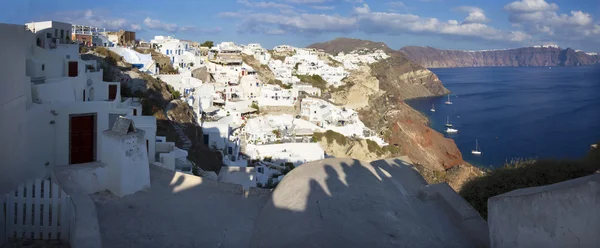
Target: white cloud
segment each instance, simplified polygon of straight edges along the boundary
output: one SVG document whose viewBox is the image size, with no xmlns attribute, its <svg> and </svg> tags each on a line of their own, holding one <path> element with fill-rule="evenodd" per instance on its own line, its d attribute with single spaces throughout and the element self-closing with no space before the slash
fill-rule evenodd
<svg viewBox="0 0 600 248">
<path fill-rule="evenodd" d="M 358 14 L 362 14 L 369 13 L 370 11 L 369 5 L 365 4 L 361 7 L 357 7 L 353 10 Z"/>
<path fill-rule="evenodd" d="M 503 8 L 509 12 L 509 20 L 514 27 L 520 28 L 527 33 L 542 41 L 554 40 L 561 41 L 574 41 L 593 42 L 599 45 L 600 24 L 595 23 L 591 15 L 580 10 L 573 10 L 566 14 L 557 12 L 559 8 L 555 3 L 549 3 L 543 0 L 520 0 L 508 4 Z"/>
<path fill-rule="evenodd" d="M 387 3 L 391 8 L 405 8 L 406 6 L 403 2 L 399 1 L 391 1 Z"/>
<path fill-rule="evenodd" d="M 486 23 L 491 21 L 487 18 L 483 10 L 477 7 L 469 6 L 461 6 L 456 9 L 456 10 L 469 13 L 468 14 L 468 16 L 464 19 L 463 23 L 467 24 L 472 23 Z"/>
<path fill-rule="evenodd" d="M 287 2 L 297 4 L 317 4 L 326 2 L 329 0 L 287 0 Z"/>
<path fill-rule="evenodd" d="M 336 8 L 332 6 L 331 6 L 315 5 L 311 6 L 311 8 L 318 10 L 332 10 Z"/>
<path fill-rule="evenodd" d="M 193 33 L 191 32 L 198 33 L 208 33 L 212 34 L 214 33 L 218 33 L 222 30 L 218 27 L 209 29 L 199 28 L 192 26 L 180 26 L 176 24 L 170 23 L 166 23 L 159 20 L 150 18 L 151 17 L 146 17 L 143 22 L 146 27 L 150 29 L 163 31 L 170 32 L 186 32 Z"/>
<path fill-rule="evenodd" d="M 50 19 L 66 22 L 79 25 L 87 25 L 101 28 L 105 28 L 109 30 L 118 30 L 122 29 L 126 30 L 137 31 L 141 30 L 141 26 L 130 20 L 124 18 L 120 18 L 112 17 L 108 15 L 109 11 L 99 10 L 94 10 L 89 9 L 85 10 L 79 10 L 71 11 L 57 12 L 51 15 Z"/>
<path fill-rule="evenodd" d="M 558 6 L 553 3 L 548 3 L 544 0 L 520 0 L 518 1 L 512 2 L 506 5 L 504 9 L 511 12 L 531 12 L 550 11 L 554 11 L 558 10 Z"/>
<path fill-rule="evenodd" d="M 222 12 L 219 17 L 232 18 L 238 18 L 242 21 L 238 26 L 238 31 L 243 32 L 270 34 L 304 34 L 308 35 L 317 33 L 332 32 L 342 33 L 361 32 L 369 34 L 381 34 L 396 35 L 401 34 L 440 35 L 501 42 L 525 42 L 532 38 L 529 34 L 519 31 L 507 31 L 499 30 L 486 24 L 489 20 L 485 15 L 483 10 L 476 7 L 466 6 L 456 9 L 468 13 L 464 21 L 452 20 L 440 20 L 436 18 L 424 17 L 412 14 L 405 14 L 390 12 L 380 12 L 372 11 L 368 4 L 363 4 L 354 8 L 352 12 L 346 16 L 322 14 L 310 14 L 306 13 L 290 15 L 267 13 L 241 12 Z M 585 22 L 585 16 L 578 16 L 577 21 Z"/>
<path fill-rule="evenodd" d="M 237 0 L 237 4 L 238 3 L 242 4 L 248 7 L 266 8 L 285 9 L 289 9 L 293 8 L 293 6 L 286 4 L 284 4 L 272 2 L 258 1 L 260 2 L 251 2 L 248 0 Z"/>
</svg>

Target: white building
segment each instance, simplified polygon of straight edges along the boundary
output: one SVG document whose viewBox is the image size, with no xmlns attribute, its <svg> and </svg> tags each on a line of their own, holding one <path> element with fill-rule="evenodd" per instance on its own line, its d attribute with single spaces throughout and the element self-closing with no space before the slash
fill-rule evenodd
<svg viewBox="0 0 600 248">
<path fill-rule="evenodd" d="M 258 106 L 293 106 L 296 100 L 293 96 L 292 89 L 284 89 L 277 85 L 263 84 L 260 91 L 260 96 L 258 99 Z"/>
<path fill-rule="evenodd" d="M 40 178 L 47 176 L 51 169 L 57 169 L 69 165 L 88 164 L 84 166 L 69 167 L 69 173 L 82 176 L 72 177 L 78 183 L 92 187 L 84 178 L 91 178 L 91 172 L 109 176 L 98 180 L 104 182 L 103 187 L 120 196 L 132 193 L 149 185 L 148 163 L 154 160 L 154 150 L 149 144 L 154 142 L 156 129 L 154 117 L 137 118 L 141 113 L 141 104 L 133 99 L 122 99 L 120 95 L 120 82 L 102 82 L 102 71 L 97 65 L 96 61 L 83 61 L 79 57 L 77 44 L 63 44 L 47 50 L 36 46 L 36 36 L 21 25 L 0 24 L 0 31 L 6 36 L 0 40 L 3 54 L 11 58 L 0 65 L 3 89 L 0 94 L 0 119 L 3 127 L 0 131 L 3 142 L 0 148 L 3 165 L 0 169 L 0 174 L 12 176 L 0 178 L 0 186 L 2 192 L 23 182 L 27 179 Z M 123 133 L 112 130 L 114 123 L 118 122 L 120 116 L 138 120 L 140 125 L 136 128 L 132 122 L 124 121 Z M 127 184 L 121 183 L 127 178 L 133 180 Z M 124 155 L 127 150 L 132 150 L 129 156 Z M 127 175 L 136 174 L 134 179 Z M 130 167 L 122 167 L 129 163 Z"/>
<path fill-rule="evenodd" d="M 296 50 L 296 48 L 292 46 L 288 45 L 279 45 L 275 47 L 272 49 L 276 52 L 292 52 Z"/>
<path fill-rule="evenodd" d="M 253 145 L 251 144 L 247 145 L 246 150 L 247 155 L 254 159 L 264 160 L 266 158 L 271 160 L 275 164 L 280 165 L 278 164 L 292 163 L 296 166 L 298 166 L 308 162 L 324 159 L 325 153 L 318 143 L 287 143 L 283 144 Z"/>
<path fill-rule="evenodd" d="M 36 35 L 35 44 L 40 47 L 47 49 L 51 49 L 55 48 L 59 44 L 66 44 L 71 39 L 72 25 L 68 23 L 59 22 L 53 21 L 44 21 L 42 22 L 37 22 L 27 23 L 26 27 Z"/>
<path fill-rule="evenodd" d="M 191 42 L 174 38 L 170 36 L 154 36 L 156 37 L 149 42 L 158 48 L 158 51 L 168 56 L 169 57 L 174 68 L 186 68 L 191 64 L 198 65 L 202 63 L 201 59 L 197 57 L 194 53 L 187 53 L 185 52 L 191 49 Z"/>
</svg>

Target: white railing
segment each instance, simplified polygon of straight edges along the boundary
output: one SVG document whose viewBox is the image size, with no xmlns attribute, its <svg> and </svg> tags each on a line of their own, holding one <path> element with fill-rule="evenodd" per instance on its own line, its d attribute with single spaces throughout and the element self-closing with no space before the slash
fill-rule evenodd
<svg viewBox="0 0 600 248">
<path fill-rule="evenodd" d="M 4 218 L 6 222 L 1 224 L 5 225 L 5 240 L 0 240 L 0 243 L 5 242 L 10 239 L 62 240 L 69 242 L 70 232 L 70 224 L 72 204 L 69 196 L 61 189 L 59 185 L 48 180 L 35 179 L 21 185 L 15 190 L 5 195 L 1 214 L 5 214 Z"/>
</svg>

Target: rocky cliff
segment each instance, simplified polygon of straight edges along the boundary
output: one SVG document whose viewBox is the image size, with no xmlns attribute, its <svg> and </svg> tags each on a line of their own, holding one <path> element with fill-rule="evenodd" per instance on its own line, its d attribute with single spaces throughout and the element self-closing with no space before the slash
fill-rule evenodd
<svg viewBox="0 0 600 248">
<path fill-rule="evenodd" d="M 427 68 L 475 67 L 497 67 L 508 66 L 521 67 L 544 66 L 575 66 L 600 64 L 600 55 L 589 55 L 583 52 L 573 50 L 572 48 L 563 49 L 551 47 L 528 47 L 524 48 L 500 50 L 480 51 L 443 50 L 430 47 L 408 46 L 400 49 L 410 60 L 418 64 Z"/>
<path fill-rule="evenodd" d="M 404 53 L 392 50 L 384 44 L 362 40 L 339 38 L 328 42 L 314 44 L 308 47 L 322 49 L 328 53 L 334 54 L 359 50 L 381 49 L 387 52 L 391 57 L 352 72 L 347 79 L 348 87 L 332 94 L 332 100 L 342 105 L 358 109 L 360 118 L 367 126 L 383 136 L 390 145 L 395 147 L 396 154 L 381 154 L 374 156 L 367 154 L 363 154 L 364 149 L 357 149 L 365 145 L 350 143 L 345 145 L 335 144 L 333 149 L 338 154 L 343 151 L 347 151 L 353 155 L 359 154 L 364 159 L 370 160 L 388 156 L 407 155 L 424 177 L 430 182 L 437 182 L 446 181 L 457 190 L 466 179 L 480 174 L 479 170 L 464 162 L 461 154 L 453 140 L 445 138 L 442 134 L 428 127 L 428 119 L 423 115 L 406 104 L 404 100 L 421 97 L 436 96 L 444 95 L 449 93 L 435 74 L 423 67 L 408 60 Z"/>
</svg>

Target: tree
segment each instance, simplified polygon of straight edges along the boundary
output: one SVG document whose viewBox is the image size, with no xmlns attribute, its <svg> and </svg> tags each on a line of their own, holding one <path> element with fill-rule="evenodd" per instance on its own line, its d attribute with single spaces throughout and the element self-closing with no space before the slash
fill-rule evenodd
<svg viewBox="0 0 600 248">
<path fill-rule="evenodd" d="M 205 47 L 209 47 L 209 48 L 214 46 L 214 42 L 212 41 L 205 41 L 205 42 L 200 45 L 200 46 Z"/>
</svg>

